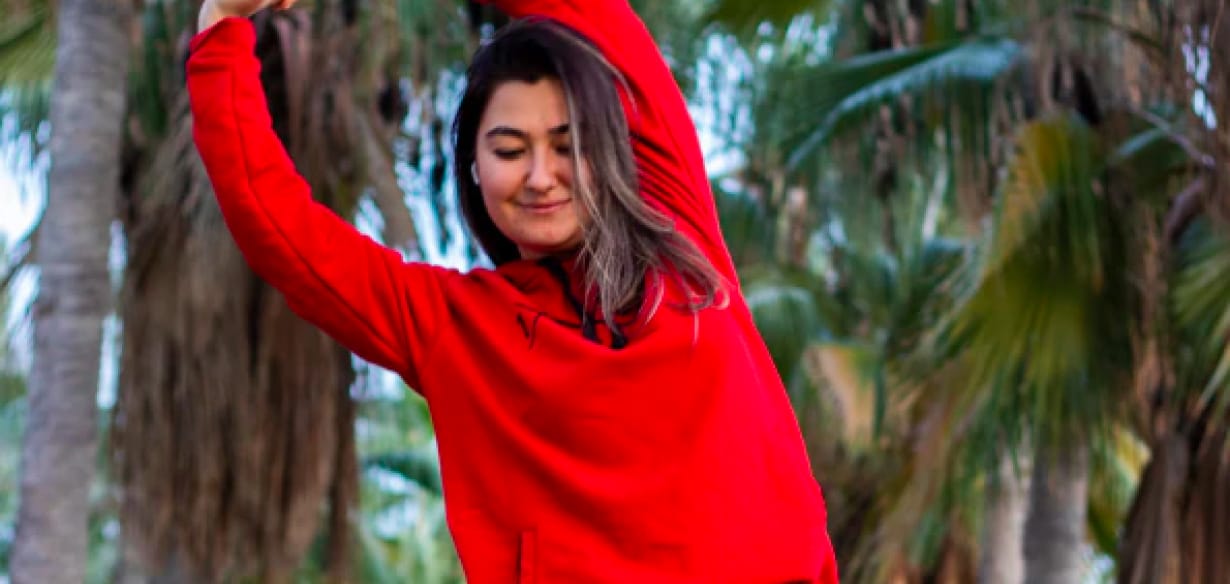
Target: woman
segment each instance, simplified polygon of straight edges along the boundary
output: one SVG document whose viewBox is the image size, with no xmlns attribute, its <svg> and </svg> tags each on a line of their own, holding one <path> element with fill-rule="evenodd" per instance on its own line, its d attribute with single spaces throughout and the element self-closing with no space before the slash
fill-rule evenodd
<svg viewBox="0 0 1230 584">
<path fill-rule="evenodd" d="M 460 200 L 472 232 L 498 267 L 463 273 L 403 261 L 315 203 L 271 128 L 254 55 L 254 29 L 243 17 L 271 3 L 267 0 L 206 0 L 188 67 L 196 140 L 228 225 L 251 266 L 285 295 L 292 308 L 364 358 L 398 373 L 428 400 L 438 437 L 448 521 L 469 583 L 832 583 L 837 579 L 824 508 L 786 393 L 752 321 L 720 232 L 696 135 L 680 93 L 646 29 L 623 0 L 504 0 L 495 4 L 514 17 L 535 17 L 510 26 L 476 55 L 454 127 Z"/>
</svg>

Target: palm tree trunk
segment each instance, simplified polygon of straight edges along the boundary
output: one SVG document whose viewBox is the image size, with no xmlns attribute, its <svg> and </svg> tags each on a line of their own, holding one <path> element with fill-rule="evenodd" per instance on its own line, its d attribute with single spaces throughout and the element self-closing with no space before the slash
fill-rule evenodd
<svg viewBox="0 0 1230 584">
<path fill-rule="evenodd" d="M 1031 487 L 1031 504 L 1025 531 L 1025 567 L 1026 581 L 1032 584 L 1075 584 L 1081 582 L 1086 572 L 1085 543 L 1089 470 L 1089 457 L 1086 445 L 1082 443 L 1076 447 L 1052 449 L 1049 456 L 1038 455 L 1035 459 L 1033 481 Z"/>
<path fill-rule="evenodd" d="M 120 301 L 124 330 L 117 397 L 109 441 L 120 502 L 125 584 L 195 583 L 226 581 L 289 582 L 315 540 L 326 504 L 330 512 L 326 569 L 339 581 L 346 581 L 358 476 L 353 437 L 355 412 L 349 392 L 354 376 L 351 354 L 293 313 L 282 296 L 251 272 L 223 223 L 202 164 L 194 152 L 187 96 L 182 92 L 170 99 L 168 133 L 142 153 L 148 160 L 134 180 L 125 217 L 128 255 Z M 336 103 L 354 104 L 349 55 L 357 46 L 357 31 L 344 25 L 339 3 L 328 0 L 327 19 L 310 23 L 308 12 L 262 13 L 254 18 L 274 127 L 283 129 L 282 140 L 305 150 L 299 166 L 326 177 L 313 184 L 313 195 L 345 216 L 353 216 L 354 196 L 365 185 L 351 174 L 362 162 L 389 164 L 383 144 L 341 144 L 337 129 L 358 127 L 352 116 L 371 113 L 351 106 L 336 121 L 312 113 L 313 122 L 296 128 L 291 111 L 326 112 Z M 311 70 L 287 65 L 302 62 L 318 64 Z M 401 244 L 413 244 L 408 226 Z M 363 162 L 362 153 L 379 155 Z"/>
<path fill-rule="evenodd" d="M 119 180 L 119 156 L 125 107 L 131 7 L 127 0 L 62 0 L 58 17 L 58 44 L 51 109 L 50 173 L 47 206 L 39 234 L 40 288 L 34 311 L 34 363 L 31 377 L 27 431 L 23 441 L 19 515 L 11 567 L 13 582 L 20 584 L 78 584 L 85 579 L 87 552 L 88 491 L 94 475 L 97 426 L 96 396 L 98 384 L 103 323 L 111 298 L 108 270 L 110 228 Z"/>
<path fill-rule="evenodd" d="M 1178 584 L 1186 581 L 1183 566 L 1188 559 L 1183 552 L 1192 548 L 1184 545 L 1184 502 L 1190 500 L 1186 487 L 1190 484 L 1192 460 L 1189 450 L 1191 441 L 1181 433 L 1175 432 L 1164 437 L 1151 448 L 1151 459 L 1143 472 L 1123 528 L 1117 581 L 1121 584 Z"/>
<path fill-rule="evenodd" d="M 1010 456 L 1005 456 L 999 468 L 998 479 L 989 487 L 986 502 L 986 516 L 979 561 L 978 583 L 983 584 L 1022 584 L 1024 580 L 1024 549 L 1023 538 L 1026 518 L 1029 506 L 1030 477 L 1028 464 L 1023 460 L 1015 460 Z"/>
</svg>

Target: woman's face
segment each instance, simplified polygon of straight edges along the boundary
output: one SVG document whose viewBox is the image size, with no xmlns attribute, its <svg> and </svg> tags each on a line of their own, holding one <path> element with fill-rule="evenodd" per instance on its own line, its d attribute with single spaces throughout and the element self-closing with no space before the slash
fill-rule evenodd
<svg viewBox="0 0 1230 584">
<path fill-rule="evenodd" d="M 534 83 L 511 81 L 500 84 L 492 94 L 480 122 L 476 145 L 476 171 L 485 206 L 496 227 L 517 246 L 523 259 L 536 259 L 576 248 L 582 241 L 583 206 L 575 199 L 570 120 L 562 85 L 557 80 L 544 78 Z"/>
</svg>

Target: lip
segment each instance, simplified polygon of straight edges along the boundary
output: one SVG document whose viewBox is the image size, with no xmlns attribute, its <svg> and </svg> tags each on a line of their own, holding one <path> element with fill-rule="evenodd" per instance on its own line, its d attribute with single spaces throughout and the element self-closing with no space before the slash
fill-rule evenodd
<svg viewBox="0 0 1230 584">
<path fill-rule="evenodd" d="M 566 200 L 550 202 L 520 203 L 519 207 L 528 212 L 538 214 L 547 214 L 561 209 L 572 203 L 571 199 Z"/>
</svg>

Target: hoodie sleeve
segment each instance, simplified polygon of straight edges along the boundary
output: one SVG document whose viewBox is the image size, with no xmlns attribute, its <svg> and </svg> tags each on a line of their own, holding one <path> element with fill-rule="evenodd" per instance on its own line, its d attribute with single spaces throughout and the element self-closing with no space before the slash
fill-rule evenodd
<svg viewBox="0 0 1230 584">
<path fill-rule="evenodd" d="M 737 282 L 730 256 L 720 231 L 714 202 L 696 130 L 679 87 L 650 33 L 625 0 L 484 0 L 514 18 L 534 16 L 549 18 L 570 27 L 594 43 L 625 79 L 628 91 L 623 92 L 643 196 L 674 219 L 678 228 L 696 243 L 720 272 L 733 282 Z"/>
<path fill-rule="evenodd" d="M 422 362 L 429 340 L 447 312 L 442 286 L 452 272 L 429 265 L 404 263 L 399 253 L 374 242 L 313 199 L 308 184 L 297 172 L 274 131 L 260 79 L 260 65 L 254 53 L 255 31 L 247 19 L 227 18 L 193 38 L 186 76 L 194 121 L 194 139 L 209 176 L 227 226 L 251 268 L 284 295 L 292 309 L 367 361 L 401 374 L 412 387 L 419 388 L 416 365 Z"/>
</svg>

